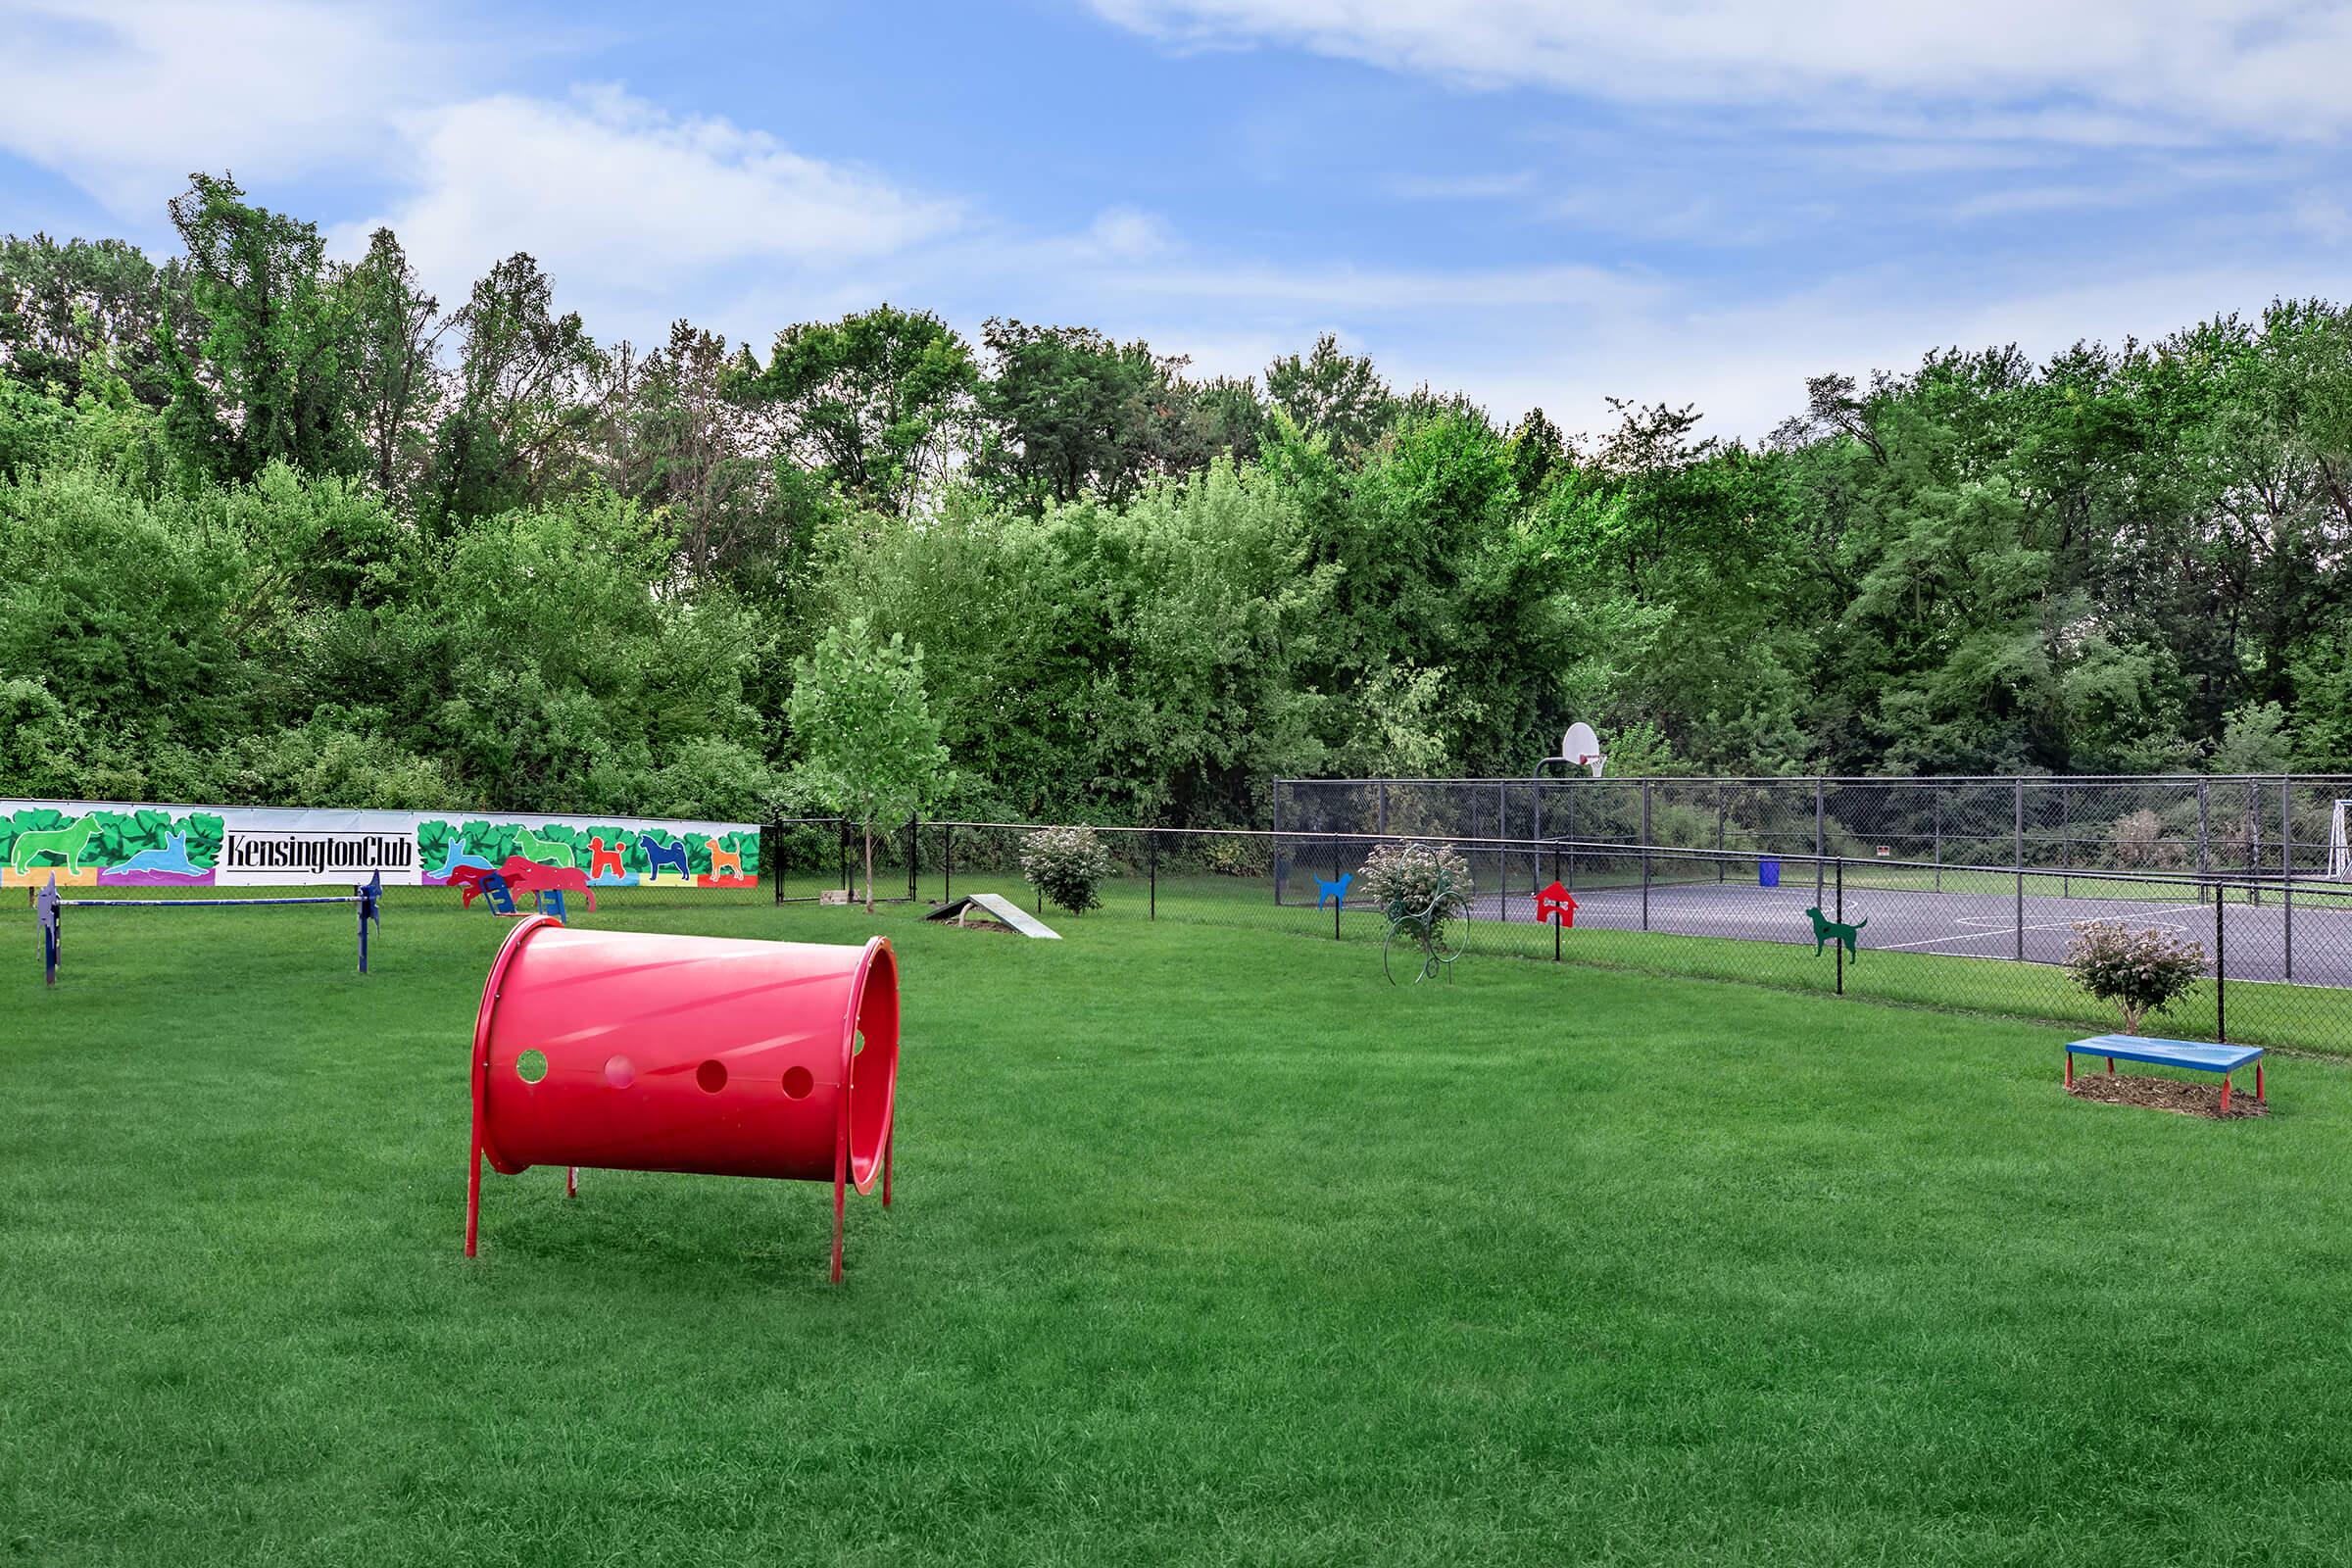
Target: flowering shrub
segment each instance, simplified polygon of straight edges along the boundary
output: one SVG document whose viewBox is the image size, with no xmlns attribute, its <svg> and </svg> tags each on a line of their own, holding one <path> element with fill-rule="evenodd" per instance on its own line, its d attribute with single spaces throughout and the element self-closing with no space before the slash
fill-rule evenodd
<svg viewBox="0 0 2352 1568">
<path fill-rule="evenodd" d="M 1201 864 L 1211 873 L 1224 876 L 1252 877 L 1267 875 L 1265 858 L 1258 850 L 1258 841 L 1245 837 L 1210 836 L 1200 841 Z"/>
<path fill-rule="evenodd" d="M 1426 910 L 1432 934 L 1441 929 L 1446 921 L 1467 912 L 1474 891 L 1469 865 L 1454 849 L 1416 844 L 1382 846 L 1368 857 L 1358 874 L 1366 896 L 1392 919 L 1406 917 L 1420 919 Z"/>
<path fill-rule="evenodd" d="M 2110 856 L 2112 863 L 2117 869 L 2174 869 L 2186 865 L 2188 858 L 2186 846 L 2167 839 L 2162 821 L 2155 811 L 2143 808 L 2124 815 L 2113 824 L 2110 834 Z"/>
<path fill-rule="evenodd" d="M 1026 837 L 1019 856 L 1023 877 L 1054 905 L 1077 915 L 1100 906 L 1099 887 L 1111 873 L 1109 855 L 1093 828 L 1083 826 L 1061 826 L 1039 829 Z"/>
<path fill-rule="evenodd" d="M 2135 932 L 2120 921 L 2093 920 L 2077 923 L 2066 956 L 2066 966 L 2074 982 L 2090 996 L 2115 1004 L 2120 1009 L 2125 1034 L 2136 1034 L 2145 1015 L 2181 997 L 2205 972 L 2205 953 L 2198 943 L 2156 928 Z"/>
</svg>

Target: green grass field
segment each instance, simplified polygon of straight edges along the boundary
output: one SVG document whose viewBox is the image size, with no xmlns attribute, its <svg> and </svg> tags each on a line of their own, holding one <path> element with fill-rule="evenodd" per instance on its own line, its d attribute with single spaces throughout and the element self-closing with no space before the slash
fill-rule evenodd
<svg viewBox="0 0 2352 1568">
<path fill-rule="evenodd" d="M 1450 987 L 1389 988 L 1372 947 L 1111 913 L 1060 921 L 1061 945 L 922 926 L 908 913 L 731 905 L 602 912 L 590 924 L 852 942 L 879 925 L 899 944 L 906 988 L 896 1207 L 852 1198 L 847 1283 L 825 1284 L 830 1195 L 816 1186 L 593 1172 L 568 1203 L 557 1169 L 486 1180 L 482 1257 L 462 1259 L 469 1021 L 500 923 L 401 903 L 361 980 L 341 910 L 78 912 L 60 989 L 40 988 L 28 919 L 10 914 L 0 993 L 8 1133 L 0 1143 L 0 1560 L 65 1564 L 1363 1563 L 2339 1562 L 2352 1519 L 2352 1065 L 2307 1057 L 2275 1062 L 2271 1118 L 2227 1124 L 2073 1102 L 2058 1089 L 2062 1028 L 1474 954 Z"/>
</svg>

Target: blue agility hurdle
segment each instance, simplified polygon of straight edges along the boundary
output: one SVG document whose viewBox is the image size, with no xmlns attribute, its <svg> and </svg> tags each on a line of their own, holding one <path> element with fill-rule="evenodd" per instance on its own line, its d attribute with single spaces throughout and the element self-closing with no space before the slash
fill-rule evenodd
<svg viewBox="0 0 2352 1568">
<path fill-rule="evenodd" d="M 67 907 L 111 908 L 133 907 L 244 907 L 302 905 L 357 905 L 358 973 L 368 972 L 368 927 L 372 921 L 380 935 L 382 887 L 379 872 L 351 895 L 242 899 L 60 899 L 55 877 L 33 895 L 46 985 L 55 986 L 62 946 L 62 910 Z"/>
</svg>

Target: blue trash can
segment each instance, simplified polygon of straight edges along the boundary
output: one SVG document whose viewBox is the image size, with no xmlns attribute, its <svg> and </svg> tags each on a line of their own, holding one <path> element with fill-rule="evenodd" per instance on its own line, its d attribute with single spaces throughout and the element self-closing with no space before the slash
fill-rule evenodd
<svg viewBox="0 0 2352 1568">
<path fill-rule="evenodd" d="M 1764 858 L 1758 861 L 1758 874 L 1759 886 L 1765 888 L 1777 888 L 1780 884 L 1780 875 L 1781 863 L 1778 859 Z"/>
</svg>

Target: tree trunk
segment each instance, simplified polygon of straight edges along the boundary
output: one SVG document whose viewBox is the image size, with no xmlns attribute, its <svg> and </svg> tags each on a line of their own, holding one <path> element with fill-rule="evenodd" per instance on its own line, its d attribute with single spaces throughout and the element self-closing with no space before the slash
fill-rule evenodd
<svg viewBox="0 0 2352 1568">
<path fill-rule="evenodd" d="M 873 826 L 869 820 L 864 826 L 864 910 L 869 915 L 873 914 L 874 906 L 872 887 L 873 863 Z"/>
</svg>

